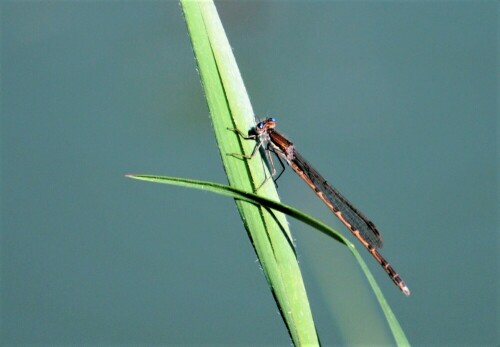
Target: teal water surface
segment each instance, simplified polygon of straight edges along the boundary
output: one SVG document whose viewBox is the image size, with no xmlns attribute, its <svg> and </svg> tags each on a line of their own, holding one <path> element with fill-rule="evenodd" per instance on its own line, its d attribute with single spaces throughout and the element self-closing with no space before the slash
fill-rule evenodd
<svg viewBox="0 0 500 347">
<path fill-rule="evenodd" d="M 226 182 L 180 6 L 175 2 L 11 2 L 0 4 L 1 28 L 1 341 L 5 344 L 113 345 L 132 344 L 193 344 L 290 345 L 290 340 L 232 200 L 203 192 L 133 181 L 123 176 L 128 173 L 147 173 Z M 382 252 L 401 274 L 413 293 L 406 299 L 367 253 L 360 248 L 412 345 L 498 345 L 498 66 L 498 5 L 494 2 L 216 2 L 258 117 L 276 116 L 279 130 L 293 141 L 302 154 L 335 186 L 375 222 L 385 238 Z M 348 250 L 307 227 L 291 221 L 319 335 L 325 345 L 387 345 L 393 343 L 366 283 Z M 306 211 L 343 232 L 344 228 L 290 169 L 278 181 L 282 201 Z"/>
</svg>

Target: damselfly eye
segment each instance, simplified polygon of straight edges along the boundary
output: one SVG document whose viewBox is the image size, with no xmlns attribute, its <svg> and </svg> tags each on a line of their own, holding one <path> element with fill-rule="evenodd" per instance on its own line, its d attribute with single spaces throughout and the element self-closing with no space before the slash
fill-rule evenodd
<svg viewBox="0 0 500 347">
<path fill-rule="evenodd" d="M 260 122 L 257 124 L 257 128 L 262 129 L 264 128 L 264 122 Z"/>
<path fill-rule="evenodd" d="M 272 117 L 267 119 L 269 120 L 267 121 L 276 122 L 276 118 Z"/>
</svg>

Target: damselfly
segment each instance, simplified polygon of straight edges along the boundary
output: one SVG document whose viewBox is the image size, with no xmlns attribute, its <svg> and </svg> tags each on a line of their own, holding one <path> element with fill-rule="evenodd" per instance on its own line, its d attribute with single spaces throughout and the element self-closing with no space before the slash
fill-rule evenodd
<svg viewBox="0 0 500 347">
<path fill-rule="evenodd" d="M 357 209 L 337 190 L 333 187 L 296 151 L 293 143 L 275 129 L 276 125 L 276 118 L 269 118 L 260 122 L 246 135 L 237 129 L 233 129 L 246 139 L 253 139 L 258 141 L 251 155 L 247 156 L 242 156 L 248 159 L 252 158 L 263 145 L 267 144 L 266 149 L 271 165 L 273 161 L 270 152 L 276 153 L 281 164 L 281 158 L 285 160 L 288 164 L 306 183 L 363 245 L 382 267 L 392 280 L 406 296 L 410 295 L 410 291 L 403 280 L 391 265 L 384 258 L 377 250 L 383 246 L 383 241 L 381 235 L 375 225 L 363 214 Z M 276 175 L 276 170 L 272 164 L 273 168 L 272 176 Z"/>
</svg>

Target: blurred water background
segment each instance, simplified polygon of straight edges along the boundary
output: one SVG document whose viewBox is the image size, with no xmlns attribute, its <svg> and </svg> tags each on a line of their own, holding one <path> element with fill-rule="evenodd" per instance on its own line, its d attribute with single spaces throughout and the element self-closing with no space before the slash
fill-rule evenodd
<svg viewBox="0 0 500 347">
<path fill-rule="evenodd" d="M 115 345 L 128 344 L 262 344 L 287 346 L 291 343 L 232 200 L 204 192 L 133 181 L 124 177 L 125 173 L 150 173 L 226 182 L 180 6 L 177 2 L 14 2 L 1 3 L 1 341 L 5 344 Z M 498 35 L 498 3 L 490 2 L 275 2 L 216 2 L 258 117 L 276 116 L 279 128 L 317 169 L 375 222 L 385 238 L 383 253 L 406 280 L 413 294 L 406 299 L 365 251 L 359 247 L 412 345 L 498 345 Z M 347 249 L 306 226 L 290 219 L 319 334 L 324 345 L 387 345 L 393 343 L 365 279 Z M 280 180 L 279 189 L 283 201 L 308 212 L 347 234 L 342 225 L 290 169 Z"/>
</svg>

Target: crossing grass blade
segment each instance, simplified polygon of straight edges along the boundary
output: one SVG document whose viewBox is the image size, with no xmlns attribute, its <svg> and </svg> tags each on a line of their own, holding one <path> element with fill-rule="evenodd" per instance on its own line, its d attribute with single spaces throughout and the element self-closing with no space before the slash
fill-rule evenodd
<svg viewBox="0 0 500 347">
<path fill-rule="evenodd" d="M 145 175 L 127 175 L 128 177 L 140 180 L 173 185 L 204 190 L 230 197 L 253 204 L 284 213 L 312 227 L 338 242 L 347 246 L 356 259 L 367 279 L 376 297 L 392 333 L 396 343 L 399 346 L 408 346 L 410 345 L 400 325 L 366 264 L 356 249 L 354 245 L 341 234 L 327 225 L 319 221 L 299 210 L 274 200 L 229 186 L 212 182 L 165 176 Z"/>
</svg>

